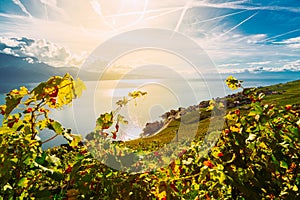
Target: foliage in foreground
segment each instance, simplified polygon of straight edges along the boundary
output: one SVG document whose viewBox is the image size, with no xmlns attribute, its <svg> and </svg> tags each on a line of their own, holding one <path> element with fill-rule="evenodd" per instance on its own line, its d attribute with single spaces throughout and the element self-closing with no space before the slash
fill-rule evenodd
<svg viewBox="0 0 300 200">
<path fill-rule="evenodd" d="M 248 113 L 244 115 L 237 109 L 227 114 L 225 120 L 227 127 L 219 132 L 219 139 L 215 146 L 206 154 L 203 150 L 204 141 L 194 140 L 188 149 L 181 149 L 179 154 L 175 155 L 172 160 L 167 160 L 175 149 L 165 149 L 163 153 L 154 152 L 152 156 L 155 162 L 170 162 L 167 166 L 149 172 L 133 174 L 112 169 L 102 164 L 92 156 L 105 153 L 104 160 L 111 159 L 120 167 L 137 167 L 149 165 L 131 155 L 141 152 L 117 151 L 122 149 L 117 143 L 113 143 L 104 137 L 110 136 L 114 138 L 118 132 L 119 121 L 124 121 L 122 117 L 117 115 L 118 110 L 100 115 L 96 123 L 96 129 L 91 141 L 85 146 L 81 145 L 79 136 L 71 134 L 70 130 L 63 128 L 60 123 L 48 117 L 49 110 L 60 108 L 71 103 L 72 99 L 80 95 L 84 86 L 80 80 L 75 81 L 67 74 L 65 77 L 53 77 L 30 91 L 23 87 L 19 90 L 13 90 L 7 95 L 6 104 L 0 107 L 5 119 L 0 130 L 0 199 L 300 199 L 300 173 L 300 120 L 298 111 L 294 111 L 292 105 L 280 106 L 264 104 L 263 99 L 264 95 L 257 92 L 255 88 L 251 89 L 243 89 L 240 80 L 228 76 L 226 83 L 232 89 L 242 88 L 244 95 L 252 100 L 251 107 Z M 41 146 L 43 142 L 38 137 L 39 132 L 44 129 L 50 129 L 59 135 L 63 135 L 69 142 L 70 147 L 56 147 L 46 150 L 42 150 Z M 105 141 L 104 148 L 98 149 L 92 154 L 87 150 L 90 146 L 101 140 Z M 134 99 L 145 94 L 137 92 L 131 94 L 129 98 Z M 128 103 L 128 99 L 124 99 L 117 104 L 121 107 Z M 114 130 L 109 135 L 108 130 L 114 126 Z M 210 105 L 218 105 L 214 102 Z"/>
</svg>

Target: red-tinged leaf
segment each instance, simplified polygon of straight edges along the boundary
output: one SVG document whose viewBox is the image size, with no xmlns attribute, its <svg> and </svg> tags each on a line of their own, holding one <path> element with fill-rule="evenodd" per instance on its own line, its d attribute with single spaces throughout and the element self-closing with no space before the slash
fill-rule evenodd
<svg viewBox="0 0 300 200">
<path fill-rule="evenodd" d="M 179 192 L 179 191 L 174 183 L 171 183 L 170 186 L 175 192 Z"/>
<path fill-rule="evenodd" d="M 119 130 L 119 124 L 117 123 L 115 127 L 116 128 L 116 132 L 120 131 Z"/>
<path fill-rule="evenodd" d="M 49 96 L 53 98 L 57 97 L 58 93 L 59 89 L 58 91 L 58 86 L 55 86 L 52 91 L 49 92 Z"/>
<path fill-rule="evenodd" d="M 285 108 L 287 111 L 291 110 L 292 109 L 292 105 L 286 105 Z"/>
<path fill-rule="evenodd" d="M 221 151 L 219 154 L 218 152 L 218 157 L 223 157 L 224 155 Z"/>
<path fill-rule="evenodd" d="M 115 139 L 117 138 L 117 132 L 112 132 L 112 138 Z"/>
<path fill-rule="evenodd" d="M 33 108 L 28 108 L 23 112 L 25 113 L 29 113 L 33 112 Z"/>
<path fill-rule="evenodd" d="M 213 168 L 214 166 L 211 161 L 207 160 L 208 161 L 204 161 L 203 164 L 204 165 L 210 168 Z"/>
<path fill-rule="evenodd" d="M 66 175 L 67 174 L 71 173 L 72 169 L 73 169 L 71 165 L 68 165 L 68 167 L 65 171 Z"/>
<path fill-rule="evenodd" d="M 0 110 L 2 115 L 5 115 L 6 111 L 5 113 L 6 107 L 6 105 L 0 105 Z"/>
</svg>

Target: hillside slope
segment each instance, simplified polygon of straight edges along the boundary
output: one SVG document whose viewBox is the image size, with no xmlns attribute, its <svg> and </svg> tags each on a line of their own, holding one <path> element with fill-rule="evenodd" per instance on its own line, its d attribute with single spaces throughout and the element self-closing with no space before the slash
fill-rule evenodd
<svg viewBox="0 0 300 200">
<path fill-rule="evenodd" d="M 179 128 L 185 132 L 187 138 L 188 136 L 189 138 L 190 130 L 198 128 L 196 137 L 203 138 L 207 131 L 211 121 L 210 122 L 211 113 L 205 110 L 207 109 L 202 106 L 207 105 L 207 101 L 199 102 L 199 105 L 190 106 L 189 108 L 198 108 L 196 109 L 191 109 L 191 111 L 187 111 L 180 119 L 174 119 L 170 122 L 168 120 L 168 126 L 159 132 L 154 135 L 130 141 L 126 141 L 125 145 L 131 148 L 138 148 L 147 149 L 151 145 L 152 147 L 153 144 L 158 148 L 171 141 L 176 137 L 176 133 Z M 278 84 L 259 88 L 258 91 L 265 94 L 264 102 L 270 104 L 275 104 L 281 106 L 289 104 L 293 105 L 298 111 L 300 108 L 300 80 L 299 80 Z M 249 106 L 249 101 L 242 95 L 242 91 L 237 93 L 218 99 L 226 101 L 227 107 L 226 111 L 228 112 L 239 107 L 242 113 L 246 113 Z M 220 120 L 221 123 L 223 119 L 213 119 L 216 120 Z"/>
</svg>

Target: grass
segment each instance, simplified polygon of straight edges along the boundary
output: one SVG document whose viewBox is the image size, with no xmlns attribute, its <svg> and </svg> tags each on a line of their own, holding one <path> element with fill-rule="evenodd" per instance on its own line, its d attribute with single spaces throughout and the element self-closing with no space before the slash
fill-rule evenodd
<svg viewBox="0 0 300 200">
<path fill-rule="evenodd" d="M 149 137 L 141 138 L 125 142 L 124 145 L 132 149 L 149 150 L 158 149 L 168 143 L 176 141 L 176 133 L 179 129 L 178 139 L 181 140 L 196 139 L 200 140 L 204 138 L 210 127 L 213 129 L 220 129 L 220 124 L 224 126 L 224 119 L 216 117 L 212 119 L 210 116 L 210 113 L 206 112 L 205 109 L 200 109 L 201 114 L 200 116 L 199 111 L 193 111 L 188 113 L 178 120 L 172 120 L 169 126 L 157 134 Z M 266 95 L 264 99 L 264 103 L 271 104 L 275 104 L 279 106 L 284 106 L 289 104 L 296 105 L 300 105 L 300 80 L 259 88 L 259 91 L 264 91 L 269 90 L 278 92 L 275 94 Z M 241 110 L 241 114 L 246 114 L 248 110 Z M 227 113 L 228 112 L 237 108 L 227 109 Z M 246 108 L 248 105 L 243 105 L 242 107 Z M 195 134 L 195 130 L 197 131 Z"/>
<path fill-rule="evenodd" d="M 282 84 L 278 84 L 266 87 L 264 87 L 264 89 L 268 89 L 280 92 L 282 94 L 278 94 L 270 95 L 266 96 L 264 100 L 266 103 L 273 104 L 271 103 L 282 106 L 290 104 L 299 105 L 300 103 L 300 80 L 296 80 L 298 81 L 294 81 Z"/>
</svg>

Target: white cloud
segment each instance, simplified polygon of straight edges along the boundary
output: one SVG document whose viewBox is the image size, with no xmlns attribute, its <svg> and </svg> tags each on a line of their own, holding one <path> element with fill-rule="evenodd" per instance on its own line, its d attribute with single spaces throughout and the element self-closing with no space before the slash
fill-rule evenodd
<svg viewBox="0 0 300 200">
<path fill-rule="evenodd" d="M 74 54 L 69 50 L 64 47 L 58 45 L 50 42 L 43 39 L 35 40 L 31 40 L 29 43 L 28 40 L 24 38 L 20 39 L 12 38 L 0 38 L 0 42 L 9 47 L 4 49 L 3 48 L 2 53 L 8 54 L 21 57 L 32 57 L 36 58 L 41 62 L 43 62 L 55 67 L 80 67 L 83 63 L 87 56 L 87 53 L 83 52 L 82 54 L 78 55 L 79 54 Z M 32 62 L 29 58 L 28 62 Z"/>
<path fill-rule="evenodd" d="M 8 47 L 15 47 L 19 46 L 22 42 L 19 41 L 15 39 L 3 37 L 0 37 L 0 43 L 1 43 L 7 46 Z"/>
<path fill-rule="evenodd" d="M 229 67 L 238 66 L 241 64 L 239 63 L 230 63 L 228 64 L 220 64 L 217 66 L 221 68 L 224 67 Z"/>
<path fill-rule="evenodd" d="M 45 11 L 47 15 L 48 20 L 50 19 L 49 15 L 53 14 L 60 15 L 58 16 L 62 19 L 69 19 L 63 9 L 57 6 L 57 0 L 40 0 L 41 3 L 45 5 Z"/>
<path fill-rule="evenodd" d="M 55 45 L 44 40 L 37 40 L 31 45 L 24 45 L 23 49 L 14 50 L 12 47 L 5 50 L 7 54 L 11 54 L 36 57 L 40 60 L 49 64 L 57 66 L 79 66 L 85 55 L 80 53 L 84 50 L 90 52 L 105 40 L 126 30 L 121 28 L 127 27 L 128 24 L 133 24 L 127 30 L 148 27 L 169 29 L 170 30 L 179 29 L 180 32 L 189 36 L 200 44 L 210 57 L 216 64 L 220 68 L 224 67 L 239 68 L 265 66 L 272 63 L 262 63 L 268 60 L 276 60 L 281 59 L 285 56 L 289 59 L 294 59 L 299 56 L 296 51 L 292 51 L 288 48 L 300 48 L 300 42 L 297 40 L 286 40 L 284 45 L 273 45 L 261 42 L 280 37 L 279 35 L 270 38 L 265 34 L 248 35 L 239 31 L 242 24 L 247 25 L 247 20 L 256 21 L 255 12 L 261 10 L 289 10 L 293 12 L 300 9 L 299 8 L 267 6 L 255 5 L 248 0 L 226 1 L 200 0 L 191 1 L 183 0 L 165 0 L 161 1 L 153 0 L 149 0 L 149 4 L 146 10 L 143 10 L 146 0 L 140 0 L 139 9 L 130 9 L 133 7 L 122 7 L 121 3 L 128 2 L 137 2 L 138 0 L 125 1 L 121 0 L 112 1 L 102 0 L 38 0 L 45 5 L 34 9 L 44 9 L 40 12 L 49 12 L 49 16 L 57 16 L 52 21 L 36 18 L 32 19 L 27 16 L 20 16 L 0 13 L 0 16 L 8 18 L 10 23 L 4 23 L 0 24 L 2 35 L 13 30 L 13 34 L 9 36 L 25 36 L 31 38 L 46 38 L 46 40 L 55 42 L 60 45 Z M 234 24 L 225 18 L 231 16 L 241 14 L 241 12 L 248 15 L 241 15 L 240 20 Z M 60 18 L 58 14 L 61 11 L 67 18 Z M 17 41 L 7 41 L 12 43 L 10 47 L 18 46 L 18 43 L 12 44 Z M 210 8 L 217 8 L 218 12 L 210 12 Z M 240 65 L 230 65 L 226 66 L 226 63 L 240 63 Z M 298 29 L 280 35 L 281 36 L 300 30 Z M 184 7 L 188 8 L 195 7 L 184 12 Z M 184 20 L 180 20 L 182 15 L 185 12 Z M 138 20 L 143 18 L 143 13 L 145 14 L 144 18 L 141 22 Z M 27 11 L 32 12 L 28 6 Z M 71 53 L 69 49 L 78 54 Z M 192 2 L 189 6 L 186 2 Z"/>
<path fill-rule="evenodd" d="M 26 58 L 22 60 L 24 60 L 31 64 L 35 63 L 34 62 L 34 59 L 33 59 L 29 57 Z"/>
<path fill-rule="evenodd" d="M 285 45 L 290 48 L 296 49 L 300 48 L 300 37 L 294 37 L 296 38 L 291 38 L 278 42 L 273 42 L 274 44 L 278 44 Z"/>
<path fill-rule="evenodd" d="M 20 56 L 14 52 L 13 51 L 11 48 L 6 48 L 1 51 L 0 52 L 5 54 L 12 55 L 18 57 Z"/>
<path fill-rule="evenodd" d="M 246 64 L 253 65 L 266 65 L 271 63 L 271 61 L 263 61 L 259 62 L 252 62 Z"/>
<path fill-rule="evenodd" d="M 252 35 L 252 37 L 250 38 L 248 38 L 247 43 L 251 44 L 255 44 L 261 41 L 262 40 L 263 40 L 268 36 L 265 34 L 255 34 L 257 35 Z"/>
<path fill-rule="evenodd" d="M 283 71 L 285 70 L 296 71 L 300 71 L 300 60 L 295 60 L 297 61 L 290 62 L 285 65 L 281 68 L 279 68 L 277 69 Z M 276 67 L 275 70 L 277 70 Z"/>
<path fill-rule="evenodd" d="M 257 65 L 255 66 L 254 67 L 253 63 L 246 63 L 250 65 L 246 68 L 222 68 L 218 71 L 220 71 L 220 73 L 224 73 L 228 74 L 229 73 L 241 73 L 248 72 L 252 73 L 271 72 L 280 72 L 289 71 L 296 72 L 300 72 L 300 60 L 294 60 L 296 61 L 287 62 L 287 63 L 280 66 L 276 66 L 276 63 L 272 63 L 268 61 L 265 62 L 257 62 Z M 259 65 L 264 65 L 268 62 L 269 62 L 271 66 L 261 66 Z M 233 65 L 231 64 L 231 66 L 235 66 Z"/>
</svg>

